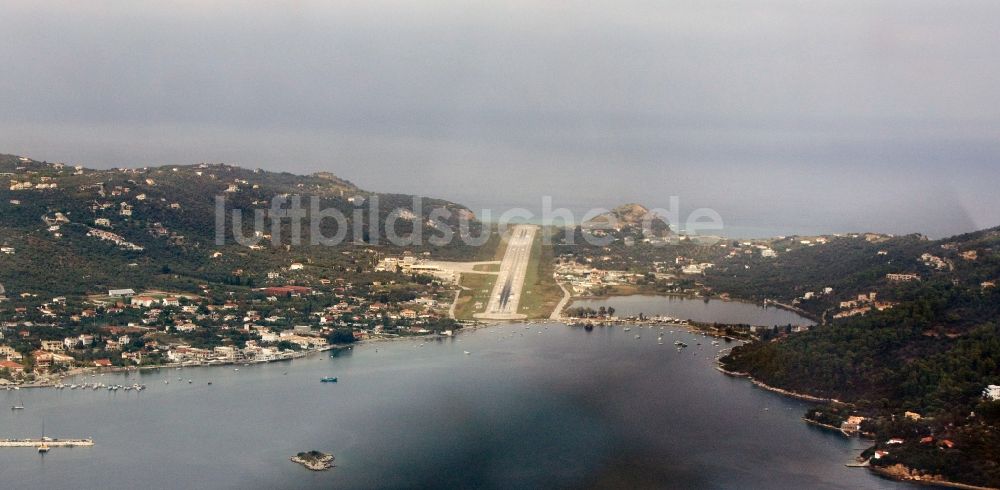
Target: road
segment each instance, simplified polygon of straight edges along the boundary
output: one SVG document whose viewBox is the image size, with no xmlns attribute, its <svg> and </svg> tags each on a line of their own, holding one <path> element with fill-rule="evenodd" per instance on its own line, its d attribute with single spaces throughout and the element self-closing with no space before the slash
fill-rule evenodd
<svg viewBox="0 0 1000 490">
<path fill-rule="evenodd" d="M 562 317 L 562 313 L 565 308 L 571 299 L 571 294 L 569 290 L 560 282 L 556 281 L 557 285 L 559 286 L 563 293 L 563 297 L 552 312 L 549 319 L 556 320 L 560 320 Z"/>
<path fill-rule="evenodd" d="M 521 319 L 527 316 L 517 313 L 532 248 L 537 227 L 530 225 L 517 225 L 512 228 L 505 253 L 500 265 L 500 269 L 488 303 L 484 313 L 476 315 L 478 319 Z"/>
</svg>

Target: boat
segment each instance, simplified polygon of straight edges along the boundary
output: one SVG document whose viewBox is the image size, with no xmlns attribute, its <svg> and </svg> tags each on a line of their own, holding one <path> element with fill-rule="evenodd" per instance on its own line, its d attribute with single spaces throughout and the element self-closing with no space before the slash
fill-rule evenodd
<svg viewBox="0 0 1000 490">
<path fill-rule="evenodd" d="M 465 356 L 466 355 L 470 355 L 472 353 L 469 351 L 464 351 Z"/>
<path fill-rule="evenodd" d="M 336 377 L 325 377 L 321 379 L 321 382 L 326 383 L 334 383 L 338 382 L 338 378 Z"/>
<path fill-rule="evenodd" d="M 18 401 L 16 405 L 11 406 L 11 410 L 24 410 L 23 401 L 19 393 L 18 397 Z"/>
<path fill-rule="evenodd" d="M 42 429 L 41 444 L 37 447 L 38 452 L 43 454 L 48 452 L 51 448 L 45 443 L 49 440 L 44 436 L 44 419 L 42 422 Z"/>
</svg>

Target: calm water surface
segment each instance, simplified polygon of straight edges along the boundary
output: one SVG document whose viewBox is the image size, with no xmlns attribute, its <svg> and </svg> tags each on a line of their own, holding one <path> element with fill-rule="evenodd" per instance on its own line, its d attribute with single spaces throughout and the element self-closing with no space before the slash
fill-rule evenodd
<svg viewBox="0 0 1000 490">
<path fill-rule="evenodd" d="M 890 488 L 898 485 L 844 465 L 861 451 L 864 444 L 810 427 L 799 420 L 807 405 L 756 388 L 746 381 L 723 376 L 712 368 L 720 347 L 711 346 L 711 339 L 666 328 L 662 345 L 657 344 L 658 329 L 598 328 L 591 332 L 558 324 L 525 326 L 514 324 L 466 332 L 454 339 L 393 341 L 365 344 L 332 357 L 326 354 L 289 362 L 253 366 L 174 369 L 92 378 L 105 383 L 144 383 L 150 387 L 141 393 L 45 389 L 0 392 L 0 403 L 10 406 L 21 395 L 25 411 L 0 411 L 0 433 L 5 437 L 38 437 L 43 419 L 47 436 L 95 438 L 92 448 L 55 448 L 44 457 L 31 449 L 0 448 L 0 476 L 20 488 L 321 488 L 436 487 L 523 488 L 531 487 L 776 488 Z M 297 452 L 313 448 L 334 453 L 337 468 L 315 474 L 287 460 Z M 692 346 L 678 353 L 672 341 L 683 340 Z M 338 384 L 319 383 L 322 376 L 339 376 Z"/>
<path fill-rule="evenodd" d="M 763 326 L 784 325 L 811 325 L 813 322 L 792 312 L 775 307 L 764 307 L 756 304 L 734 301 L 711 300 L 707 303 L 703 300 L 672 296 L 638 295 L 631 295 L 598 299 L 573 301 L 570 307 L 589 307 L 597 310 L 602 306 L 615 308 L 615 316 L 630 316 L 642 313 L 653 316 L 658 315 L 670 316 L 678 319 L 735 324 L 739 323 Z"/>
</svg>

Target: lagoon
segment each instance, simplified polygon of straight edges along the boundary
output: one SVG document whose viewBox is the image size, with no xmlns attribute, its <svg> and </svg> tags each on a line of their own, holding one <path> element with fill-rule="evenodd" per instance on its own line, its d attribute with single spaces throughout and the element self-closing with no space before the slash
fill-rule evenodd
<svg viewBox="0 0 1000 490">
<path fill-rule="evenodd" d="M 793 312 L 773 306 L 764 307 L 756 304 L 738 301 L 727 301 L 712 299 L 707 302 L 701 299 L 677 296 L 641 295 L 629 295 L 595 299 L 575 300 L 569 307 L 588 307 L 596 310 L 602 306 L 615 308 L 615 315 L 621 317 L 638 315 L 642 313 L 648 316 L 668 316 L 682 320 L 692 320 L 700 322 L 732 324 L 747 324 L 760 326 L 789 325 L 811 325 L 816 323 Z"/>
</svg>

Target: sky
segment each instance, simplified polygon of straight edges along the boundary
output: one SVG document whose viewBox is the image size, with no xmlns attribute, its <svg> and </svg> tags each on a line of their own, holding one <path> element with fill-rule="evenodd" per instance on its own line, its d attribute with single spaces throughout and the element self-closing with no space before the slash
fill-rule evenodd
<svg viewBox="0 0 1000 490">
<path fill-rule="evenodd" d="M 778 1 L 489 1 L 240 2 L 6 1 L 0 9 L 0 152 L 99 168 L 216 162 L 300 173 L 330 171 L 369 190 L 434 196 L 498 212 L 513 206 L 540 211 L 543 195 L 574 213 L 631 202 L 663 208 L 677 195 L 682 219 L 698 207 L 718 211 L 730 236 L 854 231 L 919 232 L 935 237 L 1000 225 L 1000 2 L 900 0 Z"/>
</svg>

